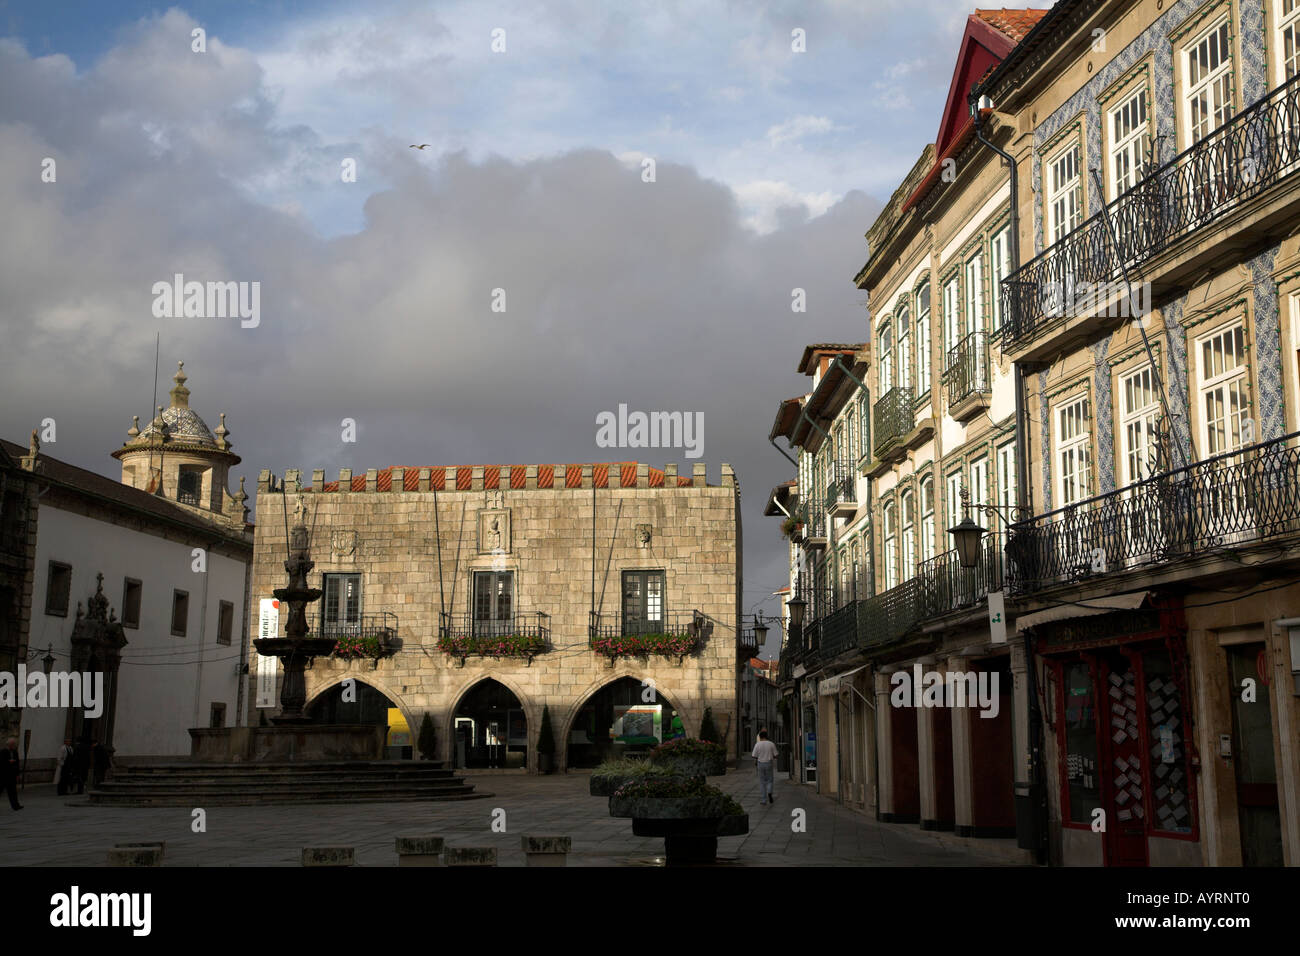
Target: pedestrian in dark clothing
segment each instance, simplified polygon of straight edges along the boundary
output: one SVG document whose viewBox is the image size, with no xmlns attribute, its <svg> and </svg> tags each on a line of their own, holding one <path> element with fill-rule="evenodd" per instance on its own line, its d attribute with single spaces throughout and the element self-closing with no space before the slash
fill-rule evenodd
<svg viewBox="0 0 1300 956">
<path fill-rule="evenodd" d="M 70 790 L 75 779 L 75 753 L 70 736 L 66 739 L 60 750 L 55 771 L 56 791 L 57 795 L 66 795 Z"/>
<path fill-rule="evenodd" d="M 78 742 L 75 749 L 74 761 L 75 765 L 75 777 L 76 791 L 78 795 L 83 794 L 85 784 L 89 777 L 91 754 L 88 740 L 83 737 Z"/>
<path fill-rule="evenodd" d="M 99 788 L 108 773 L 111 765 L 107 750 L 97 741 L 93 747 L 94 788 Z"/>
<path fill-rule="evenodd" d="M 23 808 L 18 802 L 17 789 L 21 771 L 21 760 L 19 752 L 17 739 L 12 737 L 7 740 L 6 748 L 0 754 L 0 781 L 3 785 L 13 810 L 19 810 Z"/>
</svg>

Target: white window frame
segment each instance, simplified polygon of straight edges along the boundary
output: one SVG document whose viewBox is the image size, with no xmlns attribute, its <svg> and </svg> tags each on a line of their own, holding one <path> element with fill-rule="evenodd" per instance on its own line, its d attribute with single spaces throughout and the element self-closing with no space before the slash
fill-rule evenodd
<svg viewBox="0 0 1300 956">
<path fill-rule="evenodd" d="M 959 270 L 943 286 L 943 305 L 944 341 L 943 362 L 946 368 L 947 357 L 961 339 L 962 327 L 960 284 L 961 274 Z"/>
<path fill-rule="evenodd" d="M 1222 326 L 1197 338 L 1195 360 L 1197 364 L 1198 398 L 1202 453 L 1206 458 L 1235 451 L 1248 444 L 1246 430 L 1255 431 L 1255 424 L 1245 425 L 1250 418 L 1249 346 L 1244 321 L 1238 320 Z M 1230 341 L 1236 364 L 1228 365 L 1228 349 L 1223 351 L 1224 360 L 1221 366 L 1213 360 L 1213 351 L 1207 369 L 1207 347 L 1216 342 L 1223 343 Z M 1209 400 L 1216 393 L 1223 408 L 1223 429 L 1212 427 Z M 1239 405 L 1235 412 L 1231 408 L 1233 392 L 1238 394 Z"/>
<path fill-rule="evenodd" d="M 916 500 L 914 490 L 906 489 L 900 496 L 901 569 L 901 579 L 905 581 L 915 577 L 917 560 L 916 549 Z"/>
<path fill-rule="evenodd" d="M 920 483 L 921 532 L 920 539 L 920 559 L 924 561 L 936 556 L 935 548 L 936 544 L 935 483 L 933 475 L 926 475 Z"/>
<path fill-rule="evenodd" d="M 966 335 L 985 329 L 983 291 L 983 250 L 977 252 L 966 261 L 964 268 L 965 287 L 964 306 L 963 310 L 965 315 L 964 331 Z"/>
<path fill-rule="evenodd" d="M 911 348 L 912 344 L 911 325 L 912 327 L 911 311 L 905 300 L 897 308 L 895 318 L 896 331 L 895 338 L 895 348 L 898 385 L 906 388 L 911 386 L 913 381 Z"/>
<path fill-rule="evenodd" d="M 972 461 L 969 466 L 970 484 L 970 498 L 972 506 L 985 506 L 992 503 L 990 477 L 990 459 L 986 456 Z M 981 513 L 976 511 L 977 516 Z"/>
<path fill-rule="evenodd" d="M 1230 15 L 1226 11 L 1182 48 L 1180 59 L 1182 64 L 1184 85 L 1182 107 L 1185 135 L 1184 149 L 1189 147 L 1207 136 L 1235 114 L 1235 82 Z M 1198 110 L 1195 105 L 1202 94 L 1206 94 L 1204 106 Z M 1215 55 L 1220 57 L 1217 63 L 1212 62 Z M 1226 41 L 1226 50 L 1220 48 Z M 1201 66 L 1199 60 L 1207 61 Z"/>
<path fill-rule="evenodd" d="M 1146 157 L 1149 140 L 1150 120 L 1146 88 L 1144 84 L 1127 93 L 1118 105 L 1108 111 L 1107 116 L 1109 143 L 1110 199 L 1116 198 L 1137 184 Z"/>
<path fill-rule="evenodd" d="M 1091 418 L 1090 396 L 1083 394 L 1062 402 L 1053 408 L 1054 440 L 1053 460 L 1056 473 L 1057 509 L 1091 498 L 1092 480 Z"/>
<path fill-rule="evenodd" d="M 954 527 L 963 519 L 962 511 L 961 492 L 965 485 L 963 470 L 959 466 L 956 470 L 948 472 L 945 476 L 945 483 L 947 494 L 947 526 Z"/>
<path fill-rule="evenodd" d="M 877 329 L 879 377 L 879 389 L 882 397 L 894 387 L 895 383 L 893 372 L 894 352 L 894 330 L 892 317 L 888 317 Z"/>
<path fill-rule="evenodd" d="M 1018 506 L 1017 489 L 1016 450 L 1015 441 L 1010 441 L 996 448 L 997 474 L 997 487 L 998 503 L 1004 515 L 1014 517 Z"/>
<path fill-rule="evenodd" d="M 898 530 L 896 504 L 893 500 L 886 500 L 882 506 L 882 554 L 885 574 L 884 589 L 887 591 L 898 585 L 898 545 L 897 534 Z"/>
<path fill-rule="evenodd" d="M 1120 411 L 1118 431 L 1121 445 L 1121 486 L 1128 486 L 1151 476 L 1151 459 L 1156 446 L 1160 413 L 1160 404 L 1156 374 L 1149 363 L 1120 376 L 1117 383 Z"/>
<path fill-rule="evenodd" d="M 989 332 L 997 332 L 1001 324 L 1000 294 L 1002 281 L 1008 277 L 1011 268 L 1010 253 L 1010 228 L 1008 224 L 990 238 L 990 267 L 991 273 L 990 293 L 991 295 Z"/>
<path fill-rule="evenodd" d="M 1280 85 L 1300 72 L 1300 0 L 1274 0 L 1272 5 L 1274 10 L 1276 45 L 1276 82 Z"/>
<path fill-rule="evenodd" d="M 1082 219 L 1083 204 L 1082 189 L 1082 155 L 1080 143 L 1075 139 L 1052 155 L 1045 165 L 1045 176 L 1048 182 L 1047 194 L 1048 210 L 1047 233 L 1047 245 L 1052 245 L 1073 231 Z"/>
<path fill-rule="evenodd" d="M 928 280 L 918 289 L 917 296 L 916 342 L 917 362 L 917 397 L 931 391 L 931 356 L 930 352 L 932 311 L 932 301 L 931 286 Z M 925 293 L 925 309 L 921 308 L 922 301 L 921 294 Z"/>
</svg>

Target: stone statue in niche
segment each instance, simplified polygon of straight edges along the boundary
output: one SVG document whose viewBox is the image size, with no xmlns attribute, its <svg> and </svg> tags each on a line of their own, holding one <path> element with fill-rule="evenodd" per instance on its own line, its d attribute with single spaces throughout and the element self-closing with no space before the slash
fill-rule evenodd
<svg viewBox="0 0 1300 956">
<path fill-rule="evenodd" d="M 641 524 L 636 526 L 635 535 L 637 547 L 642 549 L 649 548 L 652 540 L 652 527 L 648 524 Z"/>
<path fill-rule="evenodd" d="M 506 510 L 481 511 L 479 517 L 479 554 L 494 554 L 507 553 L 511 550 L 510 535 L 510 512 Z"/>
</svg>

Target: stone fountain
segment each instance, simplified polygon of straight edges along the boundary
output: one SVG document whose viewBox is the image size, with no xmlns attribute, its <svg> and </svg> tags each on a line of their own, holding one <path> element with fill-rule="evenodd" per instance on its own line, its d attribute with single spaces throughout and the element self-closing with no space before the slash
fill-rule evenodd
<svg viewBox="0 0 1300 956">
<path fill-rule="evenodd" d="M 253 642 L 259 654 L 278 658 L 284 670 L 280 698 L 281 714 L 270 719 L 277 726 L 311 724 L 311 718 L 304 713 L 307 700 L 305 671 L 314 658 L 326 656 L 332 652 L 335 642 L 332 638 L 309 637 L 306 611 L 307 605 L 320 599 L 322 590 L 307 586 L 307 575 L 315 566 L 309 555 L 309 535 L 306 525 L 306 509 L 303 497 L 299 494 L 295 511 L 295 522 L 289 536 L 289 556 L 283 565 L 289 577 L 289 587 L 274 589 L 274 596 L 289 607 L 284 637 L 259 638 Z"/>
</svg>

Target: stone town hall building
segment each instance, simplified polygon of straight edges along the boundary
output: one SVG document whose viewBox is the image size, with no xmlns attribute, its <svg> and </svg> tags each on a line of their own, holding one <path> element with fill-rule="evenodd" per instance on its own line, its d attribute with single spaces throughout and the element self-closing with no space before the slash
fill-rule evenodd
<svg viewBox="0 0 1300 956">
<path fill-rule="evenodd" d="M 389 756 L 411 756 L 426 712 L 434 721 L 437 757 L 470 767 L 537 767 L 536 750 L 544 706 L 549 706 L 557 768 L 592 766 L 607 756 L 646 747 L 670 734 L 674 716 L 695 737 L 707 707 L 734 756 L 741 585 L 739 488 L 730 465 L 722 464 L 719 483 L 708 484 L 703 463 L 688 476 L 639 464 L 388 468 L 355 475 L 345 468 L 336 483 L 315 470 L 309 488 L 290 470 L 282 481 L 265 471 L 259 477 L 249 640 L 284 629 L 271 592 L 285 583 L 286 508 L 305 507 L 315 568 L 308 580 L 324 594 L 308 611 L 312 633 L 341 638 L 336 654 L 315 661 L 307 673 L 309 714 L 330 722 L 388 723 Z M 274 661 L 251 654 L 249 724 L 273 715 L 279 699 Z M 651 653 L 629 653 L 636 643 L 653 645 Z M 351 698 L 343 689 L 346 677 L 356 680 Z"/>
</svg>

